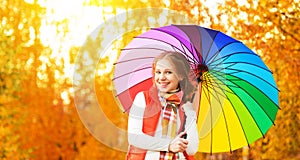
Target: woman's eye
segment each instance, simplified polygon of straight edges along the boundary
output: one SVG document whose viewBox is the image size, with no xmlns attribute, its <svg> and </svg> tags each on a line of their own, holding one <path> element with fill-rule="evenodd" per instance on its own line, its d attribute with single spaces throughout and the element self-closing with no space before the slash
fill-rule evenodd
<svg viewBox="0 0 300 160">
<path fill-rule="evenodd" d="M 157 74 L 158 74 L 162 73 L 159 71 L 154 72 Z"/>
<path fill-rule="evenodd" d="M 168 74 L 172 74 L 172 72 L 170 71 L 165 72 Z"/>
</svg>

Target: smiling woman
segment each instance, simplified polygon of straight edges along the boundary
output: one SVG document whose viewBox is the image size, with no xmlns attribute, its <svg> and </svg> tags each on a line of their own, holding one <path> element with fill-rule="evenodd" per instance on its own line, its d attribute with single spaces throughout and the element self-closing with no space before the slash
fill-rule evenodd
<svg viewBox="0 0 300 160">
<path fill-rule="evenodd" d="M 193 86 L 189 79 L 190 67 L 188 62 L 182 54 L 175 52 L 164 52 L 154 59 L 152 68 L 154 76 L 153 80 L 155 82 L 150 90 L 138 93 L 134 100 L 132 107 L 130 110 L 128 122 L 128 139 L 130 146 L 127 156 L 127 159 L 143 160 L 174 159 L 194 159 L 193 155 L 197 152 L 198 146 L 198 134 L 195 121 L 196 114 L 193 108 L 191 95 L 195 92 L 195 86 Z"/>
</svg>

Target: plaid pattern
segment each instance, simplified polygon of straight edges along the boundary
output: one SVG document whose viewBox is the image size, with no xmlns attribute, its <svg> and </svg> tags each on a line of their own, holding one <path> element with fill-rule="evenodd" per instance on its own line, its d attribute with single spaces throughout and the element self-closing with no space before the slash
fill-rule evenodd
<svg viewBox="0 0 300 160">
<path fill-rule="evenodd" d="M 178 92 L 177 94 L 165 95 L 164 99 L 166 100 L 162 115 L 162 137 L 171 139 L 175 138 L 177 134 L 176 129 L 177 131 L 177 109 L 180 103 L 180 101 L 182 97 L 182 92 Z M 177 153 L 168 152 L 164 151 L 161 151 L 160 154 L 160 160 L 178 160 L 179 158 L 179 154 Z"/>
<path fill-rule="evenodd" d="M 178 160 L 179 158 L 179 154 L 177 153 L 175 153 L 163 151 L 160 153 L 160 160 Z"/>
</svg>

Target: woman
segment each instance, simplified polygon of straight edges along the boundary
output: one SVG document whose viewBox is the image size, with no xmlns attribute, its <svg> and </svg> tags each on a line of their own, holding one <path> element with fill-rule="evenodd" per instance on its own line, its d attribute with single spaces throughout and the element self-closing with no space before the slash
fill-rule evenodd
<svg viewBox="0 0 300 160">
<path fill-rule="evenodd" d="M 191 102 L 191 98 L 195 90 L 195 86 L 193 86 L 189 80 L 190 67 L 188 62 L 182 54 L 174 52 L 165 52 L 154 59 L 152 68 L 154 82 L 152 88 L 148 91 L 138 93 L 135 98 L 129 114 L 128 125 L 128 132 L 129 150 L 126 159 L 139 160 L 152 160 L 193 159 L 193 155 L 197 152 L 199 140 L 196 125 L 196 115 Z"/>
</svg>

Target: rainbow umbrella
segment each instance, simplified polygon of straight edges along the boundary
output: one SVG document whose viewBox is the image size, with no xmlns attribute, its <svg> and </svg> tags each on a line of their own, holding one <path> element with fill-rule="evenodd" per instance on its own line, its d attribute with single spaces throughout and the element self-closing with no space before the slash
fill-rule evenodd
<svg viewBox="0 0 300 160">
<path fill-rule="evenodd" d="M 196 109 L 198 114 L 197 123 L 199 134 L 199 152 L 215 153 L 220 152 L 230 152 L 244 146 L 248 146 L 259 138 L 263 137 L 269 129 L 274 123 L 278 109 L 278 89 L 274 80 L 272 73 L 259 56 L 242 43 L 218 31 L 194 25 L 171 25 L 158 28 L 153 28 L 146 32 L 136 37 L 122 50 L 119 58 L 116 63 L 113 81 L 117 97 L 125 112 L 128 112 L 135 96 L 138 92 L 149 89 L 152 85 L 152 63 L 153 59 L 164 51 L 174 51 L 182 53 L 190 63 L 193 72 L 201 82 L 200 84 L 199 105 L 200 107 Z"/>
</svg>

